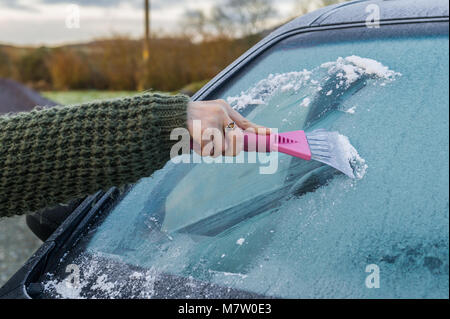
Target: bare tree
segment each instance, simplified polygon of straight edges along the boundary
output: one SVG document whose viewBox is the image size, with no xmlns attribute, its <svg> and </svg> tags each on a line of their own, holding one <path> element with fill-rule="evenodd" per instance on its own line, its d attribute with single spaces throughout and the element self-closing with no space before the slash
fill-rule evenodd
<svg viewBox="0 0 450 319">
<path fill-rule="evenodd" d="M 186 10 L 182 19 L 182 32 L 190 37 L 194 39 L 205 39 L 208 35 L 208 26 L 210 22 L 209 19 L 204 11 L 198 9 L 194 10 Z"/>
<path fill-rule="evenodd" d="M 269 20 L 277 15 L 277 12 L 272 5 L 272 0 L 225 0 L 221 5 L 217 5 L 213 8 L 212 17 L 212 22 L 219 33 L 228 30 L 235 35 L 247 36 L 258 32 L 268 27 Z"/>
<path fill-rule="evenodd" d="M 319 8 L 338 3 L 344 2 L 347 0 L 297 0 L 294 5 L 294 8 L 292 17 L 296 17 L 307 13 L 315 10 Z"/>
<path fill-rule="evenodd" d="M 215 6 L 212 8 L 210 21 L 211 27 L 214 31 L 214 33 L 220 36 L 235 37 L 237 36 L 239 27 L 232 21 L 230 21 L 230 17 L 226 13 L 221 6 Z"/>
<path fill-rule="evenodd" d="M 229 37 L 238 37 L 251 35 L 261 31 L 268 27 L 270 23 L 270 19 L 277 16 L 277 12 L 272 5 L 272 0 L 222 0 L 212 8 L 208 14 L 200 10 L 189 10 L 185 12 L 182 25 L 184 32 L 197 34 L 203 38 L 211 34 Z"/>
</svg>

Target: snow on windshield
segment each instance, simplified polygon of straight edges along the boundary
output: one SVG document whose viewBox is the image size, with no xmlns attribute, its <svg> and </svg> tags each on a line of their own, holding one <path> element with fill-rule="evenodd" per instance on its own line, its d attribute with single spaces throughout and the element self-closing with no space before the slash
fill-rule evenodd
<svg viewBox="0 0 450 319">
<path fill-rule="evenodd" d="M 307 87 L 310 93 L 323 90 L 321 84 L 324 80 L 328 80 L 331 76 L 335 76 L 339 80 L 336 85 L 336 89 L 347 88 L 353 83 L 365 75 L 372 76 L 379 80 L 377 83 L 383 86 L 392 81 L 401 74 L 392 70 L 375 60 L 352 55 L 344 58 L 340 57 L 335 61 L 323 63 L 315 69 L 290 72 L 279 74 L 271 74 L 266 78 L 259 81 L 256 85 L 236 96 L 228 97 L 227 102 L 237 110 L 241 110 L 250 105 L 266 104 L 275 94 L 282 92 L 295 92 Z M 311 97 L 305 97 L 302 101 L 300 105 L 307 108 L 311 102 Z M 328 77 L 324 77 L 322 72 L 318 71 L 323 68 L 328 72 Z M 330 96 L 334 90 L 330 90 L 325 93 Z M 353 109 L 350 113 L 355 113 Z"/>
</svg>

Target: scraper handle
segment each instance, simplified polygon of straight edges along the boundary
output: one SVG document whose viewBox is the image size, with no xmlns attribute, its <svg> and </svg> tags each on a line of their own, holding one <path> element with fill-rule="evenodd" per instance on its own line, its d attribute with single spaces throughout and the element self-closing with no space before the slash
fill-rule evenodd
<svg viewBox="0 0 450 319">
<path fill-rule="evenodd" d="M 267 135 L 256 135 L 258 134 L 244 132 L 244 151 L 250 151 L 265 152 L 276 151 L 293 156 L 301 158 L 305 160 L 311 160 L 312 156 L 307 137 L 303 130 L 296 130 L 298 131 L 293 131 Z"/>
<path fill-rule="evenodd" d="M 244 138 L 244 151 L 249 152 L 268 152 L 276 150 L 275 141 L 275 135 L 272 134 L 268 135 L 261 135 L 253 133 L 247 132 L 243 132 Z M 193 149 L 194 145 L 192 138 L 190 144 L 190 148 Z"/>
<path fill-rule="evenodd" d="M 270 152 L 271 150 L 275 150 L 274 145 L 275 140 L 275 136 L 274 134 L 266 135 L 261 135 L 249 132 L 244 132 L 244 151 L 249 152 Z"/>
</svg>

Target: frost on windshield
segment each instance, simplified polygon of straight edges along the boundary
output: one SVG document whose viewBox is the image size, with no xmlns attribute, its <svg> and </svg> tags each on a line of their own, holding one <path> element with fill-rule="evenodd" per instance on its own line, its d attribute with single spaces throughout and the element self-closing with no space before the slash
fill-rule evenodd
<svg viewBox="0 0 450 319">
<path fill-rule="evenodd" d="M 198 280 L 191 275 L 184 277 L 171 275 L 162 268 L 153 266 L 145 268 L 133 265 L 117 255 L 107 255 L 100 253 L 81 253 L 69 264 L 61 268 L 59 273 L 48 273 L 44 275 L 43 288 L 43 297 L 79 299 L 124 299 L 177 298 L 250 298 L 261 297 L 256 294 L 250 293 L 227 287 L 223 287 L 215 284 Z M 246 275 L 230 273 L 223 273 L 224 276 L 237 276 L 245 280 Z"/>
<path fill-rule="evenodd" d="M 299 129 L 312 130 L 320 128 L 340 132 L 342 144 L 348 146 L 346 136 L 354 147 L 344 150 L 359 159 L 360 179 L 351 179 L 320 163 L 280 155 L 277 174 L 261 176 L 252 165 L 177 165 L 169 163 L 150 178 L 142 179 L 107 216 L 98 228 L 83 239 L 83 252 L 71 252 L 56 273 L 47 274 L 45 290 L 50 296 L 75 297 L 93 297 L 209 298 L 223 296 L 306 298 L 448 298 L 449 254 L 449 213 L 448 58 L 448 39 L 409 38 L 404 40 L 340 43 L 330 46 L 301 48 L 301 57 L 313 66 L 304 71 L 297 50 L 277 51 L 234 82 L 220 98 L 225 98 L 252 121 L 284 131 Z M 65 268 L 70 262 L 80 266 L 82 282 L 75 290 L 67 290 Z M 380 289 L 370 289 L 366 286 L 367 266 L 374 264 L 380 268 Z M 183 222 L 182 227 L 163 228 L 175 221 Z M 363 57 L 347 56 L 349 51 Z"/>
<path fill-rule="evenodd" d="M 81 254 L 74 262 L 62 279 L 54 274 L 47 274 L 44 284 L 44 290 L 46 294 L 54 296 L 73 299 L 96 298 L 106 298 L 110 299 L 119 298 L 133 298 L 140 299 L 153 297 L 154 293 L 154 287 L 157 277 L 157 273 L 154 269 L 142 270 L 136 270 L 122 263 L 120 272 L 111 272 L 114 266 L 118 266 L 114 262 L 96 255 L 92 256 L 88 256 Z M 73 271 L 73 266 L 77 267 L 75 273 Z"/>
</svg>

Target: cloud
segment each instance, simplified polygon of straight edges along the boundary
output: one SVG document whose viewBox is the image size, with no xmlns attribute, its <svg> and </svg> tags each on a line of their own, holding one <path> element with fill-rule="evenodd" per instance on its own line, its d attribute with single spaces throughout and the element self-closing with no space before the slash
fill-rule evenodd
<svg viewBox="0 0 450 319">
<path fill-rule="evenodd" d="M 112 32 L 126 34 L 136 38 L 142 37 L 143 29 L 143 8 L 144 0 L 13 0 L 0 0 L 0 30 L 5 29 L 9 32 L 0 32 L 0 42 L 25 45 L 30 44 L 50 44 L 55 45 L 68 42 L 72 43 L 88 41 L 94 38 L 110 36 Z M 212 6 L 227 0 L 150 0 L 152 9 L 151 23 L 153 32 L 174 33 L 179 32 L 181 18 L 186 9 L 200 9 L 209 10 Z M 65 24 L 66 6 L 72 3 L 80 5 L 82 14 L 81 29 L 66 29 Z M 292 2 L 297 0 L 273 0 L 275 7 L 283 14 L 291 13 Z"/>
<path fill-rule="evenodd" d="M 117 6 L 121 4 L 126 3 L 134 7 L 142 8 L 144 4 L 144 0 L 94 0 L 96 1 L 88 0 L 72 0 L 68 1 L 60 0 L 41 0 L 41 3 L 46 4 L 77 4 L 81 6 L 100 7 L 112 7 Z M 157 9 L 174 5 L 182 5 L 190 0 L 151 0 L 150 2 L 152 8 Z M 10 0 L 8 1 L 12 2 L 15 0 Z"/>
<path fill-rule="evenodd" d="M 31 12 L 37 12 L 39 11 L 36 7 L 32 6 L 28 3 L 29 4 L 24 4 L 21 2 L 17 0 L 0 0 L 0 6 L 8 8 L 13 9 Z"/>
<path fill-rule="evenodd" d="M 35 10 L 33 5 L 29 3 L 33 3 L 36 5 L 42 5 L 49 4 L 47 5 L 58 4 L 77 4 L 81 6 L 88 7 L 101 7 L 108 8 L 117 6 L 125 3 L 137 8 L 142 8 L 144 4 L 144 0 L 94 0 L 96 1 L 88 0 L 44 0 L 26 1 L 26 2 L 18 0 L 0 0 L 0 5 L 11 9 L 28 10 Z M 178 5 L 183 6 L 190 2 L 192 3 L 199 2 L 195 0 L 150 0 L 151 6 L 152 8 L 157 9 Z M 214 0 L 209 1 L 214 2 Z"/>
<path fill-rule="evenodd" d="M 113 7 L 121 4 L 122 3 L 128 3 L 134 6 L 138 6 L 136 5 L 142 6 L 143 2 L 142 0 L 126 0 L 128 1 L 122 0 L 94 0 L 96 1 L 88 0 L 72 0 L 68 1 L 60 0 L 41 0 L 40 2 L 43 4 L 76 4 L 81 6 L 102 7 Z"/>
</svg>

